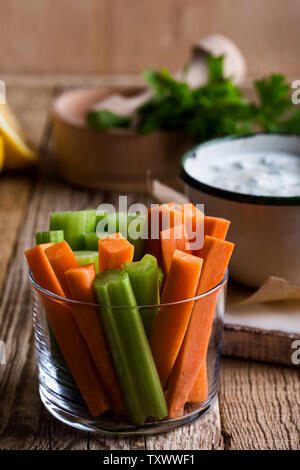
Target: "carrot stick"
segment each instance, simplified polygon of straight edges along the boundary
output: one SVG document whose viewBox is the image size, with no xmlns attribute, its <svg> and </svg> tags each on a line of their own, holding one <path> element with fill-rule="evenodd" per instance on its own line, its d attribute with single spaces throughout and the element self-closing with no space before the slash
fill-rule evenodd
<svg viewBox="0 0 300 470">
<path fill-rule="evenodd" d="M 163 213 L 162 220 L 162 230 L 166 229 L 166 228 L 171 228 L 184 222 L 184 216 L 182 212 L 174 207 L 173 207 L 168 206 L 169 210 L 169 217 L 166 217 L 164 221 L 164 215 Z M 169 220 L 170 222 L 168 222 L 168 218 Z M 168 227 L 168 223 L 169 223 L 169 227 Z"/>
<path fill-rule="evenodd" d="M 206 360 L 204 360 L 200 368 L 200 370 L 197 377 L 192 389 L 189 394 L 188 399 L 189 402 L 204 402 L 207 400 L 208 396 L 208 386 L 207 371 Z"/>
<path fill-rule="evenodd" d="M 184 223 L 188 240 L 190 244 L 191 253 L 198 256 L 198 251 L 202 248 L 204 241 L 204 213 L 191 203 L 180 205 L 179 209 L 183 212 Z"/>
<path fill-rule="evenodd" d="M 45 250 L 50 247 L 55 245 L 53 243 L 48 243 L 44 244 L 40 244 L 29 250 L 25 251 L 25 255 L 30 269 L 35 279 L 40 286 L 61 297 L 65 297 L 65 293 L 64 293 L 58 280 L 45 254 Z M 34 273 L 38 273 L 38 278 L 37 280 Z M 42 265 L 45 265 L 42 269 Z"/>
<path fill-rule="evenodd" d="M 70 293 L 64 274 L 68 269 L 72 268 L 79 267 L 79 263 L 76 259 L 74 254 L 68 243 L 65 240 L 50 247 L 45 250 L 46 255 L 60 284 L 65 294 L 69 299 Z"/>
<path fill-rule="evenodd" d="M 197 224 L 203 222 L 204 214 L 203 212 L 198 209 L 195 205 L 191 203 L 187 203 L 180 206 L 179 205 L 179 209 L 184 215 L 184 222 L 186 223 L 188 219 L 192 219 L 192 229 L 195 230 Z"/>
<path fill-rule="evenodd" d="M 229 229 L 230 221 L 222 218 L 205 216 L 204 221 L 204 225 L 205 235 L 209 235 L 219 239 L 224 240 L 226 237 L 228 229 Z M 189 401 L 200 402 L 206 401 L 203 398 L 203 392 L 199 386 L 203 382 L 204 370 L 206 370 L 206 362 L 201 367 L 199 374 L 199 378 L 197 379 L 189 397 Z M 193 255 L 199 255 L 199 250 L 194 251 L 193 249 Z M 194 397 L 191 401 L 190 396 Z"/>
<path fill-rule="evenodd" d="M 42 295 L 42 300 L 51 326 L 62 353 L 84 399 L 90 411 L 92 416 L 98 416 L 111 407 L 104 392 L 96 369 L 86 344 L 80 333 L 73 317 L 71 309 L 62 302 L 54 300 Z M 25 252 L 28 264 L 35 280 L 39 285 L 57 295 L 64 297 L 64 293 L 47 257 L 45 252 L 52 244 L 42 245 L 36 246 Z"/>
<path fill-rule="evenodd" d="M 160 232 L 162 231 L 183 223 L 183 215 L 181 211 L 174 208 L 174 202 L 169 204 L 165 204 L 148 209 L 148 237 L 145 244 L 145 253 L 150 254 L 156 257 L 159 266 L 163 265 L 162 264 L 162 256 L 160 236 Z"/>
<path fill-rule="evenodd" d="M 231 222 L 227 220 L 222 218 L 205 216 L 204 221 L 204 229 L 205 235 L 214 236 L 212 237 L 218 238 L 222 240 L 225 240 L 230 223 Z"/>
<path fill-rule="evenodd" d="M 132 261 L 134 252 L 134 246 L 127 241 L 120 233 L 118 233 L 103 239 L 99 239 L 99 271 L 100 273 L 108 269 L 122 269 L 123 263 Z"/>
<path fill-rule="evenodd" d="M 164 272 L 167 274 L 170 268 L 171 263 L 173 258 L 174 251 L 177 249 L 184 252 L 192 254 L 189 243 L 184 224 L 181 225 L 177 225 L 169 229 L 160 232 L 161 244 L 162 256 Z"/>
<path fill-rule="evenodd" d="M 170 374 L 181 346 L 191 314 L 193 308 L 194 302 L 190 301 L 177 305 L 162 307 L 158 313 L 150 337 L 150 344 L 162 385 L 164 386 Z M 161 303 L 174 302 L 194 297 L 199 280 L 202 264 L 202 259 L 183 252 L 179 250 L 175 250 L 167 279 L 162 294 Z"/>
<path fill-rule="evenodd" d="M 182 416 L 184 406 L 187 400 L 190 392 L 198 376 L 201 366 L 205 360 L 214 317 L 216 304 L 218 298 L 219 288 L 217 291 L 196 301 L 182 346 L 175 365 L 170 376 L 168 391 L 168 401 L 169 417 L 176 417 Z M 206 236 L 203 248 L 200 252 L 200 255 L 203 259 L 203 266 L 198 287 L 196 294 L 199 295 L 209 290 L 221 282 L 225 274 L 233 249 L 234 245 L 229 242 L 220 240 L 214 237 Z"/>
<path fill-rule="evenodd" d="M 125 408 L 119 385 L 112 360 L 111 354 L 97 310 L 91 307 L 77 305 L 72 308 L 74 317 L 80 331 L 87 344 L 99 374 L 101 381 L 106 392 L 110 398 L 114 409 L 117 413 L 125 414 Z M 72 299 L 82 302 L 92 303 L 96 303 L 93 284 L 96 274 L 94 262 L 81 267 L 71 268 L 65 272 L 65 276 Z"/>
</svg>

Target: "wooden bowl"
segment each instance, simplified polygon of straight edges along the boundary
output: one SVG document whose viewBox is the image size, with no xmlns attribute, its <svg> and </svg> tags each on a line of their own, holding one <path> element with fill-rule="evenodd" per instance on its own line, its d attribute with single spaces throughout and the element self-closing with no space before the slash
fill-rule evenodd
<svg viewBox="0 0 300 470">
<path fill-rule="evenodd" d="M 153 178 L 157 178 L 169 185 L 180 187 L 181 183 L 178 176 L 180 158 L 190 145 L 187 137 L 183 132 L 157 131 L 147 134 L 140 135 L 132 131 L 118 129 L 110 131 L 100 132 L 88 127 L 86 123 L 86 112 L 96 103 L 113 92 L 121 93 L 128 96 L 136 93 L 144 89 L 130 87 L 113 89 L 100 87 L 100 88 L 78 89 L 66 92 L 59 96 L 55 101 L 53 107 L 53 115 L 54 125 L 53 129 L 54 145 L 59 173 L 66 179 L 75 184 L 96 189 L 109 190 L 121 192 L 133 191 L 142 192 L 146 191 L 146 174 L 149 169 Z"/>
</svg>

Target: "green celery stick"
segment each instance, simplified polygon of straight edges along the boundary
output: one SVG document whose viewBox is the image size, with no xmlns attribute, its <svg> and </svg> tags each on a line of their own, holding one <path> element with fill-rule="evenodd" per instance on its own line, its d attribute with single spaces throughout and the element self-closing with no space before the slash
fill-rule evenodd
<svg viewBox="0 0 300 470">
<path fill-rule="evenodd" d="M 96 272 L 97 274 L 99 271 L 99 255 L 98 251 L 93 251 L 83 250 L 81 251 L 74 251 L 74 254 L 80 266 L 85 266 L 83 265 L 94 263 Z"/>
<path fill-rule="evenodd" d="M 163 391 L 161 385 L 138 309 L 128 274 L 124 270 L 112 269 L 98 274 L 93 282 L 97 301 L 102 306 L 100 310 L 102 322 L 109 342 L 114 362 L 119 379 L 129 418 L 133 423 L 142 424 L 147 416 L 152 416 L 161 419 L 167 416 L 167 409 Z"/>
<path fill-rule="evenodd" d="M 45 243 L 58 243 L 62 241 L 64 241 L 64 231 L 62 230 L 52 230 L 54 231 L 38 232 L 35 234 L 36 242 L 37 245 Z"/>
<path fill-rule="evenodd" d="M 161 292 L 164 278 L 164 274 L 162 269 L 159 266 L 158 268 L 158 279 L 159 293 Z"/>
<path fill-rule="evenodd" d="M 142 235 L 146 225 L 146 216 L 138 214 L 132 213 L 117 212 L 108 214 L 106 218 L 107 222 L 107 230 L 112 233 L 121 232 L 124 237 L 134 246 L 134 260 L 140 260 L 144 253 L 144 243 L 145 241 Z M 135 228 L 137 233 L 137 238 L 134 238 L 130 235 L 134 235 L 130 231 L 130 225 L 133 231 Z"/>
<path fill-rule="evenodd" d="M 108 232 L 93 232 L 89 233 L 86 233 L 84 236 L 84 244 L 85 250 L 89 250 L 93 251 L 98 250 L 98 243 L 99 239 L 102 239 L 107 237 L 111 234 Z"/>
<path fill-rule="evenodd" d="M 96 217 L 95 232 L 97 229 L 98 222 L 99 222 L 103 219 L 107 217 L 108 213 L 106 212 L 100 211 L 96 211 Z"/>
<path fill-rule="evenodd" d="M 73 250 L 80 250 L 84 248 L 84 234 L 86 233 L 95 231 L 96 223 L 96 210 L 83 210 L 81 211 L 76 211 L 56 212 L 50 214 L 50 230 L 64 230 L 64 235 L 65 239 Z"/>
<path fill-rule="evenodd" d="M 128 237 L 127 237 L 129 242 L 134 245 L 135 249 L 134 250 L 134 261 L 140 260 L 144 254 L 145 240 L 142 236 L 144 231 L 146 227 L 146 216 L 137 214 L 128 214 L 128 229 L 130 232 L 130 226 L 135 229 L 139 235 L 138 238 L 132 238 L 129 233 Z"/>
<path fill-rule="evenodd" d="M 158 305 L 159 301 L 158 272 L 158 267 L 156 258 L 150 254 L 146 254 L 140 261 L 134 262 L 127 262 L 123 264 L 123 270 L 128 273 L 133 290 L 138 306 Z M 150 335 L 158 310 L 157 308 L 140 308 L 139 310 L 147 336 Z"/>
</svg>

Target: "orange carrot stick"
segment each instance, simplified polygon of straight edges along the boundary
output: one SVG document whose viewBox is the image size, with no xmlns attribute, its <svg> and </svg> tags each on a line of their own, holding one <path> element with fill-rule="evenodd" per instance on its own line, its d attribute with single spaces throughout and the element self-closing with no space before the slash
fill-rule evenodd
<svg viewBox="0 0 300 470">
<path fill-rule="evenodd" d="M 125 409 L 123 400 L 114 367 L 110 351 L 100 319 L 96 308 L 77 305 L 72 308 L 74 317 L 80 331 L 87 344 L 99 374 L 101 381 L 106 392 L 110 398 L 114 409 L 117 413 L 125 414 Z M 93 283 L 96 274 L 94 262 L 81 267 L 71 268 L 65 272 L 65 276 L 72 299 L 83 302 L 96 304 Z"/>
<path fill-rule="evenodd" d="M 42 300 L 51 326 L 62 353 L 84 399 L 93 417 L 101 414 L 111 407 L 103 389 L 96 369 L 86 344 L 80 333 L 73 317 L 71 309 L 61 301 L 57 301 L 42 295 Z M 47 257 L 44 251 L 52 245 L 47 244 L 43 245 L 38 245 L 25 252 L 28 264 L 35 280 L 39 285 L 57 295 L 64 297 L 64 293 Z"/>
<path fill-rule="evenodd" d="M 160 236 L 160 232 L 162 231 L 183 223 L 183 216 L 182 212 L 174 207 L 174 202 L 169 204 L 165 204 L 148 209 L 148 237 L 145 243 L 145 252 L 152 255 L 156 257 L 159 266 L 163 265 L 162 264 L 162 256 Z"/>
<path fill-rule="evenodd" d="M 228 229 L 229 229 L 230 221 L 222 218 L 205 216 L 204 221 L 204 225 L 205 235 L 208 235 L 224 240 L 226 237 Z M 206 368 L 206 358 L 203 364 L 200 369 L 199 376 L 194 385 L 190 393 L 189 400 L 187 401 L 202 402 L 206 400 L 202 397 L 206 396 L 205 395 L 204 389 L 200 388 L 200 384 L 204 384 L 204 379 Z M 199 255 L 199 250 L 193 252 L 194 255 Z M 206 389 L 207 387 L 207 377 L 206 379 Z"/>
<path fill-rule="evenodd" d="M 204 221 L 204 229 L 205 235 L 214 236 L 212 237 L 218 238 L 222 240 L 225 240 L 230 223 L 230 221 L 222 218 L 205 216 Z"/>
<path fill-rule="evenodd" d="M 64 274 L 69 268 L 79 267 L 79 263 L 76 259 L 74 254 L 68 243 L 65 240 L 50 247 L 45 250 L 46 255 L 60 284 L 65 294 L 69 299 L 70 293 Z"/>
<path fill-rule="evenodd" d="M 189 243 L 184 224 L 180 225 L 177 225 L 169 229 L 160 232 L 162 254 L 163 266 L 166 275 L 169 271 L 170 267 L 173 257 L 174 251 L 177 249 L 187 253 L 192 254 Z"/>
<path fill-rule="evenodd" d="M 198 209 L 195 205 L 191 203 L 187 203 L 180 206 L 179 205 L 179 209 L 184 215 L 184 220 L 185 224 L 190 218 L 192 221 L 192 228 L 195 232 L 196 226 L 196 225 L 203 222 L 204 214 L 203 212 Z"/>
<path fill-rule="evenodd" d="M 108 269 L 122 269 L 122 265 L 126 262 L 132 261 L 134 252 L 134 246 L 127 241 L 120 233 L 117 233 L 103 239 L 99 239 L 99 271 L 100 273 Z"/>
<path fill-rule="evenodd" d="M 163 307 L 159 310 L 151 333 L 150 344 L 162 385 L 164 386 L 170 374 L 181 346 L 194 304 L 193 300 L 178 305 Z M 161 303 L 175 302 L 181 300 L 187 299 L 195 296 L 203 261 L 199 258 L 183 252 L 179 250 L 175 250 L 167 279 L 162 294 Z"/>
<path fill-rule="evenodd" d="M 202 364 L 205 359 L 213 322 L 215 312 L 215 308 L 220 288 L 217 291 L 196 301 L 181 349 L 170 377 L 168 391 L 168 401 L 169 417 L 176 417 L 182 416 L 184 406 L 189 396 L 189 394 L 197 378 Z M 197 291 L 197 295 L 204 293 L 220 283 L 224 276 L 234 247 L 232 243 L 220 240 L 214 237 L 206 236 L 203 248 L 200 252 L 200 255 L 203 259 L 203 266 Z"/>
<path fill-rule="evenodd" d="M 191 253 L 198 256 L 198 251 L 203 247 L 204 239 L 204 213 L 191 203 L 180 205 L 179 209 L 183 212 L 184 223 L 186 231 L 186 234 L 190 244 Z"/>
<path fill-rule="evenodd" d="M 189 402 L 204 402 L 207 400 L 208 396 L 208 384 L 207 371 L 206 360 L 204 360 L 200 368 L 198 375 L 191 391 L 189 394 L 188 399 Z"/>
<path fill-rule="evenodd" d="M 31 249 L 25 251 L 25 255 L 30 269 L 36 281 L 40 286 L 61 297 L 65 297 L 65 293 L 64 293 L 56 276 L 45 254 L 45 250 L 50 247 L 55 245 L 53 243 L 47 243 L 38 245 Z M 38 278 L 36 278 L 34 272 Z M 45 266 L 42 268 L 43 264 Z"/>
</svg>

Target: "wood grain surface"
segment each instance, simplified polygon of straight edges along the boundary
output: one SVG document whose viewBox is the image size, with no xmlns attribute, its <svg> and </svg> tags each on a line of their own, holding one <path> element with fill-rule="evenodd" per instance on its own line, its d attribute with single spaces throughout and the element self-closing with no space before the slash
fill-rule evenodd
<svg viewBox="0 0 300 470">
<path fill-rule="evenodd" d="M 263 330 L 258 328 L 235 325 L 225 323 L 224 328 L 222 351 L 224 355 L 260 361 L 286 365 L 299 368 L 300 364 L 293 364 L 292 357 L 294 351 L 293 346 L 294 342 L 300 339 L 299 334 L 290 334 L 277 331 Z"/>
<path fill-rule="evenodd" d="M 222 362 L 221 373 L 221 386 L 220 393 L 222 432 L 226 449 L 300 449 L 300 391 L 299 370 L 267 364 L 225 358 Z"/>
<path fill-rule="evenodd" d="M 222 362 L 220 400 L 206 416 L 191 425 L 166 434 L 146 438 L 110 439 L 99 435 L 80 432 L 64 425 L 50 416 L 41 404 L 38 394 L 37 372 L 33 338 L 32 317 L 27 269 L 23 254 L 24 250 L 33 243 L 34 232 L 47 226 L 49 211 L 63 209 L 77 209 L 95 206 L 102 201 L 115 203 L 118 195 L 73 188 L 50 176 L 47 171 L 43 175 L 43 179 L 0 175 L 0 225 L 4 231 L 0 235 L 3 248 L 0 269 L 1 274 L 0 339 L 5 341 L 7 365 L 0 365 L 0 449 L 193 449 L 300 449 L 299 408 L 299 371 L 290 368 L 224 358 Z"/>
<path fill-rule="evenodd" d="M 0 56 L 0 72 L 41 73 L 140 74 L 145 67 L 167 67 L 171 70 L 176 70 L 186 62 L 191 45 L 206 34 L 219 33 L 227 35 L 239 45 L 246 58 L 250 75 L 255 76 L 275 72 L 299 76 L 298 48 L 300 33 L 298 21 L 300 9 L 298 0 L 225 0 L 84 0 L 1 0 L 0 31 L 0 45 L 3 52 Z"/>
</svg>

